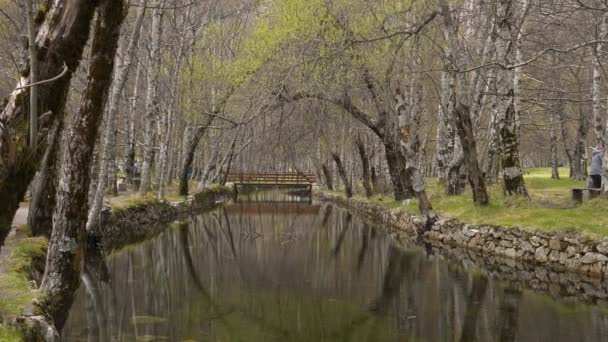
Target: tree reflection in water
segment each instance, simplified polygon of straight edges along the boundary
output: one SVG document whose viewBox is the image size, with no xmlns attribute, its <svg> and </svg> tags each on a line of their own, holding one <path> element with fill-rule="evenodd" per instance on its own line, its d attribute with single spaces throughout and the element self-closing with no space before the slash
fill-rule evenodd
<svg viewBox="0 0 608 342">
<path fill-rule="evenodd" d="M 307 203 L 272 203 L 273 194 L 264 194 L 264 206 L 254 210 L 242 207 L 232 207 L 193 217 L 187 222 L 168 229 L 156 239 L 116 252 L 108 258 L 110 282 L 105 284 L 87 272 L 64 331 L 65 341 L 140 340 L 278 341 L 418 341 L 542 341 L 551 335 L 551 341 L 597 341 L 608 335 L 608 320 L 605 312 L 596 306 L 566 303 L 488 278 L 457 261 L 447 261 L 440 255 L 429 255 L 423 247 L 408 248 L 396 242 L 384 231 L 339 208 L 329 205 L 303 208 Z"/>
</svg>

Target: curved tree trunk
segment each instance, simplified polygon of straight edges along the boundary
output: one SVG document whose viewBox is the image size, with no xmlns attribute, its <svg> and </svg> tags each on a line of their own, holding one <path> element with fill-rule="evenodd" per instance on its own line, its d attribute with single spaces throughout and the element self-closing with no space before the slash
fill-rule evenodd
<svg viewBox="0 0 608 342">
<path fill-rule="evenodd" d="M 116 117 L 121 96 L 128 77 L 139 39 L 143 20 L 145 16 L 147 0 L 142 0 L 138 12 L 134 28 L 128 42 L 123 42 L 115 58 L 116 67 L 113 80 L 106 112 L 107 124 L 102 154 L 100 162 L 98 182 L 94 200 L 88 215 L 87 226 L 87 231 L 90 231 L 92 227 L 98 223 L 105 195 L 106 179 L 109 181 L 109 187 L 115 197 L 117 193 L 115 161 L 116 143 Z"/>
<path fill-rule="evenodd" d="M 87 195 L 90 178 L 91 157 L 103 111 L 104 101 L 110 85 L 121 24 L 123 19 L 123 0 L 105 0 L 99 9 L 91 50 L 91 61 L 86 88 L 84 92 L 79 110 L 75 113 L 71 129 L 71 134 L 65 147 L 60 186 L 57 196 L 57 203 L 53 217 L 53 230 L 49 244 L 45 271 L 40 290 L 45 294 L 42 304 L 43 310 L 51 316 L 60 331 L 63 327 L 73 300 L 73 294 L 78 288 L 85 255 L 87 208 Z"/>
<path fill-rule="evenodd" d="M 197 146 L 199 145 L 200 141 L 206 130 L 207 126 L 211 124 L 211 119 L 204 125 L 188 128 L 189 133 L 186 134 L 186 139 L 184 143 L 183 154 L 183 158 L 179 174 L 179 194 L 182 196 L 188 196 L 188 183 L 189 179 L 188 174 L 192 165 Z"/>
<path fill-rule="evenodd" d="M 38 132 L 43 132 L 51 126 L 55 116 L 62 115 L 73 72 L 78 68 L 84 48 L 89 37 L 90 25 L 97 4 L 95 0 L 70 2 L 70 6 L 65 6 L 65 1 L 55 0 L 47 8 L 47 13 L 36 38 L 39 79 L 50 79 L 62 74 L 64 76 L 52 82 L 38 86 L 38 101 L 41 105 L 39 112 Z M 22 124 L 28 112 L 27 105 L 23 99 L 29 97 L 29 88 L 22 88 L 18 86 L 11 94 L 0 116 L 3 128 L 0 132 L 0 200 L 0 243 L 8 232 L 13 217 L 36 171 L 37 165 L 42 158 L 46 148 L 46 137 L 38 137 L 35 153 L 28 147 L 28 127 Z M 19 81 L 19 85 L 30 84 L 28 75 L 24 73 Z"/>
<path fill-rule="evenodd" d="M 333 182 L 331 172 L 327 165 L 324 162 L 322 165 L 322 171 L 325 178 L 325 182 L 328 189 L 332 191 L 334 190 Z"/>
<path fill-rule="evenodd" d="M 477 148 L 471 121 L 470 110 L 467 106 L 460 104 L 455 108 L 457 130 L 462 144 L 463 152 L 470 186 L 472 190 L 474 202 L 483 205 L 487 205 L 489 202 L 489 196 L 486 188 L 485 181 L 478 162 Z"/>
</svg>

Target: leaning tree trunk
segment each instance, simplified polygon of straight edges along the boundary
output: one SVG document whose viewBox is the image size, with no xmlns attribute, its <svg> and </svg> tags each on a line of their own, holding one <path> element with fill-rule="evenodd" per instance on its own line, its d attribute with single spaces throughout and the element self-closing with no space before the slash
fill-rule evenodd
<svg viewBox="0 0 608 342">
<path fill-rule="evenodd" d="M 340 158 L 336 153 L 332 153 L 332 158 L 334 161 L 338 170 L 341 179 L 345 189 L 345 191 L 347 198 L 351 198 L 353 195 L 351 184 L 349 181 L 346 171 Z"/>
<path fill-rule="evenodd" d="M 332 191 L 334 190 L 332 175 L 330 170 L 326 164 L 324 162 L 322 165 L 322 171 L 325 179 L 325 183 L 326 183 L 328 189 Z"/>
<path fill-rule="evenodd" d="M 220 150 L 219 144 L 214 150 L 211 157 L 208 159 L 204 169 L 197 186 L 197 191 L 201 192 L 205 189 L 210 173 L 214 170 L 216 162 L 219 157 L 219 148 Z"/>
<path fill-rule="evenodd" d="M 61 137 L 61 132 L 63 129 L 63 120 L 58 117 L 48 137 L 48 146 L 42 161 L 40 170 L 33 183 L 28 213 L 27 222 L 34 236 L 42 235 L 47 237 L 51 236 L 53 220 L 53 213 L 55 206 L 57 183 L 57 176 L 59 172 L 59 153 Z"/>
<path fill-rule="evenodd" d="M 362 181 L 366 197 L 371 197 L 373 193 L 371 183 L 370 176 L 370 172 L 369 159 L 363 141 L 358 137 L 355 143 L 356 143 L 357 149 L 361 160 L 362 174 Z"/>
<path fill-rule="evenodd" d="M 460 104 L 455 108 L 455 118 L 457 129 L 462 145 L 463 153 L 470 185 L 472 190 L 474 202 L 483 205 L 487 205 L 489 202 L 489 196 L 486 188 L 485 181 L 478 162 L 477 148 L 473 128 L 471 121 L 470 110 L 467 106 Z"/>
<path fill-rule="evenodd" d="M 111 181 L 109 185 L 110 189 L 114 195 L 117 195 L 115 162 L 116 154 L 116 118 L 119 104 L 122 93 L 127 80 L 140 35 L 141 29 L 145 15 L 147 0 L 142 0 L 138 12 L 134 28 L 128 42 L 124 42 L 120 47 L 116 57 L 116 67 L 113 80 L 106 112 L 107 124 L 102 155 L 100 162 L 98 182 L 94 200 L 88 215 L 87 227 L 87 231 L 91 230 L 93 226 L 99 222 L 99 215 L 103 206 L 103 201 L 105 194 L 106 180 Z"/>
<path fill-rule="evenodd" d="M 160 63 L 160 44 L 162 29 L 162 10 L 159 6 L 160 2 L 156 0 L 152 2 L 155 7 L 152 17 L 152 31 L 151 29 L 152 41 L 150 50 L 149 62 L 147 68 L 146 118 L 144 136 L 144 147 L 143 164 L 141 168 L 141 181 L 139 191 L 140 196 L 146 195 L 151 185 L 152 164 L 154 159 L 155 131 L 156 125 L 156 121 L 159 111 L 159 101 L 158 97 L 159 75 L 158 67 Z"/>
<path fill-rule="evenodd" d="M 204 125 L 188 128 L 189 134 L 186 134 L 183 151 L 183 158 L 180 169 L 179 176 L 179 192 L 180 196 L 188 196 L 188 174 L 192 165 L 197 147 L 208 126 L 211 124 L 213 116 L 209 119 Z"/>
<path fill-rule="evenodd" d="M 89 37 L 90 25 L 98 1 L 82 1 L 70 2 L 70 6 L 65 6 L 65 1 L 55 0 L 46 9 L 46 17 L 40 27 L 36 40 L 39 79 L 46 80 L 61 76 L 53 81 L 38 85 L 38 101 L 41 105 L 39 109 L 38 132 L 43 132 L 49 129 L 55 116 L 62 115 L 73 72 L 78 68 L 84 48 Z M 7 99 L 6 105 L 0 114 L 0 199 L 0 243 L 9 230 L 12 219 L 33 177 L 46 149 L 46 135 L 38 136 L 37 149 L 31 150 L 28 146 L 28 129 L 24 122 L 28 114 L 27 100 L 30 88 L 17 86 Z M 21 76 L 18 85 L 30 84 L 27 71 Z M 41 11 L 38 16 L 44 15 Z"/>
<path fill-rule="evenodd" d="M 516 121 L 517 115 L 515 105 L 515 96 L 519 96 L 514 89 L 514 69 L 507 67 L 513 64 L 513 39 L 512 34 L 514 21 L 514 6 L 511 0 L 498 0 L 497 5 L 497 18 L 496 23 L 497 37 L 495 43 L 497 60 L 504 65 L 497 71 L 497 88 L 498 96 L 497 103 L 499 130 L 501 145 L 501 160 L 503 171 L 504 188 L 507 195 L 528 195 L 521 169 L 519 151 L 519 140 Z"/>
<path fill-rule="evenodd" d="M 78 289 L 85 256 L 87 208 L 87 199 L 90 177 L 91 157 L 103 112 L 104 102 L 110 83 L 123 15 L 123 0 L 105 0 L 100 8 L 93 37 L 87 85 L 82 97 L 80 108 L 75 114 L 70 129 L 71 134 L 65 146 L 60 185 L 60 189 L 57 193 L 57 202 L 53 218 L 53 230 L 49 244 L 45 272 L 40 289 L 44 294 L 42 304 L 43 311 L 48 313 L 53 318 L 57 328 L 61 330 L 66 320 L 73 298 L 74 292 Z"/>
</svg>

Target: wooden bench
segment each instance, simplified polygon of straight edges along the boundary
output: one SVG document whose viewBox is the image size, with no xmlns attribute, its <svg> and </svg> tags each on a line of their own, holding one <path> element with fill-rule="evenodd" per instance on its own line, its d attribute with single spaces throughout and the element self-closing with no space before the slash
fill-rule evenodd
<svg viewBox="0 0 608 342">
<path fill-rule="evenodd" d="M 571 198 L 575 201 L 579 203 L 581 203 L 585 200 L 587 200 L 592 199 L 601 195 L 601 189 L 587 188 L 575 188 L 571 189 Z"/>
</svg>

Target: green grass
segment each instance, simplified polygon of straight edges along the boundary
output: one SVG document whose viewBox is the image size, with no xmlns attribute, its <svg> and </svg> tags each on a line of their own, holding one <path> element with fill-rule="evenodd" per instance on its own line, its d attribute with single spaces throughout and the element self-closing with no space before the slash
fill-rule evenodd
<svg viewBox="0 0 608 342">
<path fill-rule="evenodd" d="M 10 254 L 2 262 L 0 277 L 0 321 L 10 321 L 21 314 L 22 310 L 26 308 L 32 301 L 38 297 L 38 293 L 31 282 L 29 274 L 33 267 L 34 260 L 44 260 L 48 246 L 48 242 L 46 238 L 42 237 L 31 237 L 31 233 L 26 226 L 17 227 L 17 234 L 6 240 L 6 248 L 10 248 Z M 0 324 L 0 341 L 21 341 L 18 331 L 11 327 Z"/>
<path fill-rule="evenodd" d="M 0 324 L 0 341 L 5 342 L 18 342 L 23 341 L 23 339 L 20 333 L 15 329 L 11 327 L 4 326 Z"/>
<path fill-rule="evenodd" d="M 458 219 L 469 223 L 498 225 L 525 229 L 558 232 L 578 232 L 591 238 L 600 238 L 608 236 L 608 198 L 598 198 L 578 206 L 570 200 L 570 188 L 585 187 L 585 182 L 573 180 L 568 178 L 567 168 L 560 168 L 561 180 L 551 180 L 551 170 L 547 168 L 524 169 L 526 185 L 530 193 L 530 199 L 524 198 L 513 198 L 504 196 L 501 183 L 489 187 L 491 202 L 487 207 L 474 206 L 471 193 L 468 189 L 463 195 L 455 196 L 446 196 L 443 188 L 436 179 L 431 178 L 427 179 L 427 188 L 429 197 L 435 210 L 445 217 Z M 418 213 L 417 202 L 414 198 L 407 206 L 398 202 L 391 196 L 384 196 L 376 195 L 367 200 L 387 208 L 402 208 L 413 215 Z M 356 198 L 366 199 L 357 195 Z"/>
</svg>

